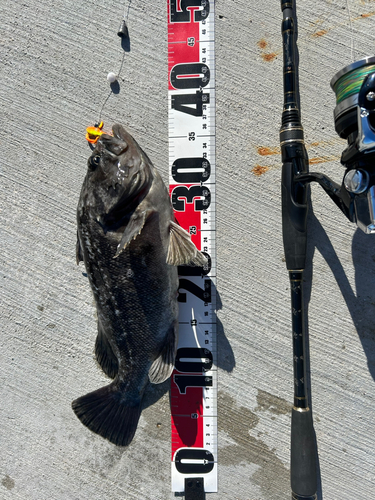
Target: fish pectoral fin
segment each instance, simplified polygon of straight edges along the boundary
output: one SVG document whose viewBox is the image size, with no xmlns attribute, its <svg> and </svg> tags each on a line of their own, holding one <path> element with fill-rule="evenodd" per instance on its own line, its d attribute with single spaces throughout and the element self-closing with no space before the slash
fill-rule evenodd
<svg viewBox="0 0 375 500">
<path fill-rule="evenodd" d="M 130 219 L 123 234 L 115 255 L 114 258 L 117 258 L 120 254 L 131 242 L 134 239 L 140 234 L 146 222 L 147 218 L 154 212 L 150 209 L 142 209 L 142 205 L 138 205 L 140 206 L 135 210 Z"/>
<path fill-rule="evenodd" d="M 174 266 L 191 264 L 199 266 L 204 266 L 207 262 L 206 257 L 198 250 L 192 241 L 189 233 L 176 223 L 172 221 L 170 223 L 170 238 L 167 259 L 167 263 Z"/>
<path fill-rule="evenodd" d="M 163 382 L 169 378 L 173 372 L 177 348 L 178 336 L 178 324 L 177 322 L 172 325 L 169 331 L 165 345 L 161 353 L 158 358 L 154 361 L 150 369 L 148 374 L 150 382 L 154 384 L 159 384 Z"/>
<path fill-rule="evenodd" d="M 76 252 L 76 260 L 77 266 L 81 260 L 82 262 L 83 260 L 83 258 L 82 251 L 78 236 L 78 232 L 77 235 Z"/>
<path fill-rule="evenodd" d="M 77 399 L 72 404 L 72 408 L 76 415 L 86 427 L 118 446 L 125 446 L 129 445 L 133 438 L 136 431 L 141 411 L 141 396 L 136 397 L 124 393 L 120 385 L 116 380 L 109 385 L 101 388 Z"/>
<path fill-rule="evenodd" d="M 101 324 L 98 321 L 98 332 L 95 344 L 95 353 L 96 359 L 99 364 L 104 372 L 107 376 L 113 379 L 115 378 L 118 372 L 119 367 L 117 358 L 113 352 L 112 348 Z"/>
</svg>

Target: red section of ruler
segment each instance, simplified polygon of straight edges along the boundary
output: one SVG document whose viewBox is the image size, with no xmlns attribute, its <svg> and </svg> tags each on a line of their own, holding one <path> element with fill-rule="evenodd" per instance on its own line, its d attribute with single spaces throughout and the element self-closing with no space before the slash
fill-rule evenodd
<svg viewBox="0 0 375 500">
<path fill-rule="evenodd" d="M 171 387 L 172 432 L 172 461 L 176 451 L 180 448 L 185 447 L 194 447 L 203 448 L 203 405 L 202 388 L 187 387 L 186 394 L 180 394 L 177 385 L 172 382 Z M 178 373 L 175 369 L 174 374 Z"/>
<path fill-rule="evenodd" d="M 189 232 L 192 240 L 198 249 L 201 250 L 201 236 L 200 232 L 201 228 L 201 212 L 194 209 L 195 200 L 188 204 L 186 198 L 182 198 L 185 205 L 184 211 L 174 211 L 175 218 L 179 225 Z M 180 187 L 181 184 L 177 185 L 170 185 L 169 190 L 170 196 L 175 188 Z M 191 185 L 187 184 L 185 188 L 189 188 Z"/>
<path fill-rule="evenodd" d="M 194 21 L 194 11 L 197 8 L 191 8 L 187 9 L 190 14 L 190 22 L 186 22 L 170 23 L 169 1 L 168 4 L 168 75 L 170 75 L 172 67 L 178 64 L 194 62 L 200 62 L 199 49 L 199 23 Z M 168 83 L 170 91 L 174 88 L 171 84 L 169 77 Z"/>
</svg>

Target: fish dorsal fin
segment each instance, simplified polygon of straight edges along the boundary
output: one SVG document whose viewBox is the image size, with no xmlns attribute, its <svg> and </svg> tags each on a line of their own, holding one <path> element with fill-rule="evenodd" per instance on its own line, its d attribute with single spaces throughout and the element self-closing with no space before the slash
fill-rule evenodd
<svg viewBox="0 0 375 500">
<path fill-rule="evenodd" d="M 196 247 L 192 241 L 189 233 L 176 223 L 172 221 L 170 223 L 170 238 L 167 259 L 167 263 L 174 266 L 192 264 L 199 266 L 203 266 L 207 263 L 207 259 Z"/>
<path fill-rule="evenodd" d="M 123 250 L 129 245 L 131 241 L 137 237 L 141 232 L 144 226 L 147 219 L 151 214 L 153 210 L 147 209 L 142 209 L 140 204 L 139 206 L 132 215 L 123 233 L 121 241 L 118 246 L 114 258 L 118 257 Z"/>
</svg>

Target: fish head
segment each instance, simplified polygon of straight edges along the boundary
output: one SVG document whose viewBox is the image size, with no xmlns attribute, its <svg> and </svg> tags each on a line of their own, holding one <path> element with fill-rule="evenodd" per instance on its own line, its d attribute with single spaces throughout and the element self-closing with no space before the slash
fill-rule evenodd
<svg viewBox="0 0 375 500">
<path fill-rule="evenodd" d="M 85 184 L 88 205 L 92 206 L 103 217 L 117 211 L 126 212 L 134 209 L 140 202 L 147 192 L 152 182 L 151 162 L 131 135 L 120 124 L 115 124 L 112 128 L 113 135 L 104 134 L 100 136 L 92 153 L 88 160 L 88 170 Z"/>
</svg>

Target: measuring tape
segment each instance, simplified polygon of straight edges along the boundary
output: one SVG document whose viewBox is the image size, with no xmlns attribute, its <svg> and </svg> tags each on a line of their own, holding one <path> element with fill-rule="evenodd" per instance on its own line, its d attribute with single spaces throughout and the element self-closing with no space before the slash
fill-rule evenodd
<svg viewBox="0 0 375 500">
<path fill-rule="evenodd" d="M 179 341 L 174 371 L 171 380 L 172 468 L 172 492 L 184 492 L 190 485 L 201 485 L 203 492 L 217 492 L 217 361 L 216 325 L 215 184 L 215 70 L 214 47 L 214 0 L 168 0 L 168 73 L 170 195 L 176 218 L 179 224 L 191 234 L 192 241 L 208 258 L 207 268 L 191 267 L 179 267 Z"/>
</svg>

